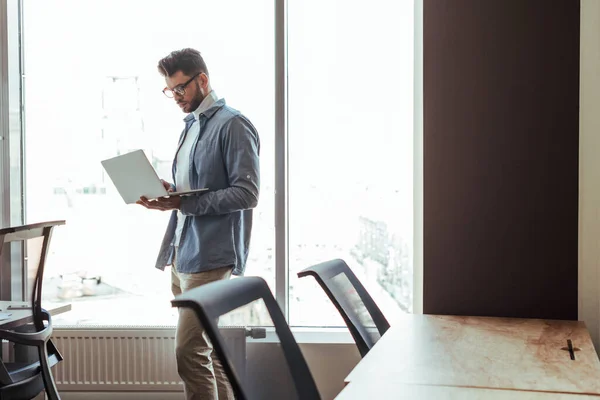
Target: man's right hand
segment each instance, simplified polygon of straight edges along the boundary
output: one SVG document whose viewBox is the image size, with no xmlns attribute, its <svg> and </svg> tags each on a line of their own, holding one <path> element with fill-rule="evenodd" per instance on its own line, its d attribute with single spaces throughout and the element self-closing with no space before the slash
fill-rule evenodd
<svg viewBox="0 0 600 400">
<path fill-rule="evenodd" d="M 162 179 L 161 180 L 161 181 L 164 187 L 168 192 L 172 192 L 174 191 L 173 186 L 172 184 Z"/>
</svg>

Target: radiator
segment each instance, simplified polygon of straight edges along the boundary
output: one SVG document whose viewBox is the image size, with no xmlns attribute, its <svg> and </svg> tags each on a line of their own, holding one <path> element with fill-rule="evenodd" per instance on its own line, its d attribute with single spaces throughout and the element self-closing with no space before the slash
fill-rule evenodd
<svg viewBox="0 0 600 400">
<path fill-rule="evenodd" d="M 174 352 L 175 328 L 127 328 L 116 327 L 109 329 L 56 328 L 53 334 L 53 341 L 65 359 L 52 369 L 58 391 L 182 391 L 182 385 L 177 372 Z M 227 348 L 234 357 L 233 363 L 241 378 L 245 377 L 246 360 L 246 336 L 261 337 L 263 333 L 241 327 L 227 327 L 221 329 Z"/>
</svg>

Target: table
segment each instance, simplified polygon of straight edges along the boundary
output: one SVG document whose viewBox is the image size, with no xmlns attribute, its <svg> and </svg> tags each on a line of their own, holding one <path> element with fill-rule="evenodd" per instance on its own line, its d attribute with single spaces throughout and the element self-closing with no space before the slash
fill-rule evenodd
<svg viewBox="0 0 600 400">
<path fill-rule="evenodd" d="M 18 326 L 33 322 L 33 318 L 31 309 L 11 310 L 8 309 L 9 305 L 29 305 L 32 303 L 13 301 L 0 301 L 0 312 L 6 312 L 12 314 L 10 318 L 4 320 L 0 320 L 0 329 L 12 329 Z M 65 304 L 63 305 L 58 305 L 54 306 L 49 309 L 45 309 L 52 315 L 57 315 L 71 310 L 71 304 Z"/>
<path fill-rule="evenodd" d="M 482 317 L 422 315 L 408 314 L 399 318 L 366 356 L 346 378 L 349 383 L 347 390 L 361 391 L 363 387 L 373 387 L 373 376 L 385 386 L 389 382 L 396 382 L 400 384 L 535 391 L 600 395 L 600 362 L 584 323 L 579 321 L 568 321 Z M 572 342 L 574 361 L 568 349 L 567 339 Z M 435 391 L 439 389 L 418 389 Z"/>
<path fill-rule="evenodd" d="M 416 385 L 397 383 L 388 383 L 375 379 L 370 385 L 366 385 L 350 382 L 335 399 L 340 400 L 355 400 L 374 399 L 383 400 L 387 399 L 402 400 L 406 399 L 421 400 L 544 400 L 599 400 L 599 396 L 549 392 L 527 391 L 482 388 L 426 385 Z"/>
</svg>

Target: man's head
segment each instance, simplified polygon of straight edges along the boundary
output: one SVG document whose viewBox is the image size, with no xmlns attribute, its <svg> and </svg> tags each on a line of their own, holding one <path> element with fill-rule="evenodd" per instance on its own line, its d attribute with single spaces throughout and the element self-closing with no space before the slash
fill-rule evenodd
<svg viewBox="0 0 600 400">
<path fill-rule="evenodd" d="M 199 51 L 189 48 L 174 51 L 159 61 L 158 66 L 158 70 L 161 75 L 165 77 L 166 86 L 163 92 L 169 97 L 173 97 L 184 113 L 189 113 L 195 110 L 206 96 L 211 90 L 209 80 L 207 67 Z"/>
</svg>

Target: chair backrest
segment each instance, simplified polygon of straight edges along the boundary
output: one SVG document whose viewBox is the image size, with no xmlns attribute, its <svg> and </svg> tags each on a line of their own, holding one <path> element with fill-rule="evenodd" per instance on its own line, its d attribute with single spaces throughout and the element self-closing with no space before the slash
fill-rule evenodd
<svg viewBox="0 0 600 400">
<path fill-rule="evenodd" d="M 207 333 L 229 379 L 237 398 L 242 400 L 255 398 L 243 384 L 242 378 L 236 372 L 234 366 L 230 361 L 232 359 L 218 328 L 218 318 L 251 303 L 262 300 L 270 317 L 280 341 L 280 345 L 298 400 L 320 400 L 320 396 L 313 378 L 297 343 L 285 319 L 266 282 L 261 277 L 242 277 L 233 279 L 214 282 L 192 289 L 176 297 L 171 303 L 176 307 L 188 307 L 194 310 Z"/>
<path fill-rule="evenodd" d="M 41 304 L 42 294 L 42 284 L 45 264 L 46 260 L 53 228 L 57 226 L 66 224 L 64 220 L 59 221 L 51 221 L 5 228 L 0 229 L 0 259 L 6 244 L 13 242 L 25 242 L 36 239 L 41 239 L 43 240 L 40 252 L 38 265 L 33 284 L 31 296 L 31 302 L 34 325 L 39 332 L 44 329 Z M 24 275 L 23 279 L 27 278 Z"/>
<path fill-rule="evenodd" d="M 340 259 L 334 259 L 307 268 L 298 273 L 299 277 L 311 276 L 315 278 L 342 316 L 355 341 L 361 355 L 363 358 L 384 333 L 389 329 L 390 325 L 379 308 L 360 281 L 344 261 Z"/>
</svg>

